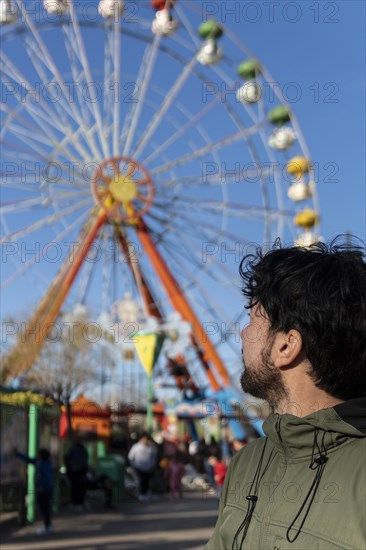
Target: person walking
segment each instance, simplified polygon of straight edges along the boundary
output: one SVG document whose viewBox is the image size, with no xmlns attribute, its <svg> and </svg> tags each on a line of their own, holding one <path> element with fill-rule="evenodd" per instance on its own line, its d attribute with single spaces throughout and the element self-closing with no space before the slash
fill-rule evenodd
<svg viewBox="0 0 366 550">
<path fill-rule="evenodd" d="M 169 463 L 166 469 L 166 475 L 168 479 L 169 485 L 169 490 L 171 499 L 182 498 L 182 479 L 185 474 L 185 467 L 179 452 L 170 458 Z"/>
<path fill-rule="evenodd" d="M 241 332 L 244 367 L 241 382 L 244 391 L 269 403 L 271 412 L 263 424 L 265 436 L 250 443 L 234 456 L 228 470 L 222 493 L 217 523 L 205 550 L 259 550 L 265 548 L 286 550 L 333 549 L 356 549 L 366 548 L 366 298 L 366 272 L 364 244 L 353 243 L 348 238 L 338 238 L 329 245 L 318 243 L 307 248 L 294 247 L 282 248 L 278 244 L 265 254 L 260 251 L 243 259 L 240 270 L 250 313 L 250 323 Z"/>
<path fill-rule="evenodd" d="M 129 450 L 128 458 L 132 467 L 133 467 L 138 479 L 138 498 L 141 502 L 145 502 L 149 500 L 148 493 L 147 495 L 152 476 L 157 463 L 157 450 L 155 445 L 148 434 L 144 433 L 141 436 L 138 442 Z"/>
<path fill-rule="evenodd" d="M 36 458 L 32 458 L 18 451 L 15 447 L 14 452 L 15 456 L 28 464 L 33 464 L 35 467 L 35 485 L 37 505 L 42 515 L 44 525 L 36 530 L 37 534 L 41 535 L 49 533 L 54 529 L 51 522 L 52 506 L 53 482 L 52 464 L 50 458 L 50 453 L 47 449 L 41 448 L 38 451 Z"/>
<path fill-rule="evenodd" d="M 88 456 L 86 448 L 77 436 L 74 442 L 65 456 L 65 463 L 71 487 L 71 495 L 72 505 L 75 510 L 83 511 L 86 491 L 86 475 L 88 471 Z"/>
</svg>

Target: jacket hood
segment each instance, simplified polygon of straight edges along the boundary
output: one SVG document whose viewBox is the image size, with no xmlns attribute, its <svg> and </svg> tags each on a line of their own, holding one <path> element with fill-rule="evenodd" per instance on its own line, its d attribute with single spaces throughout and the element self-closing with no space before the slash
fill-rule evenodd
<svg viewBox="0 0 366 550">
<path fill-rule="evenodd" d="M 318 433 L 322 441 L 323 449 L 328 452 L 351 439 L 366 437 L 366 396 L 347 401 L 331 408 L 322 409 L 304 417 L 300 417 L 289 414 L 280 415 L 273 412 L 265 421 L 263 427 L 265 433 L 279 451 L 285 454 L 288 459 L 301 460 L 312 456 L 314 452 L 314 434 Z"/>
</svg>

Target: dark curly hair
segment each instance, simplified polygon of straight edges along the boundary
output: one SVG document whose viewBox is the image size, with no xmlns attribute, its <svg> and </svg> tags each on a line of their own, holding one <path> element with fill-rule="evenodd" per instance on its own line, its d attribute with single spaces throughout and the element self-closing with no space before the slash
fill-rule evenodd
<svg viewBox="0 0 366 550">
<path fill-rule="evenodd" d="M 302 336 L 306 355 L 312 366 L 310 374 L 317 386 L 333 396 L 345 400 L 366 395 L 366 279 L 365 246 L 362 241 L 354 237 L 339 235 L 329 245 L 317 243 L 308 248 L 295 247 L 283 248 L 278 240 L 272 249 L 265 253 L 258 248 L 255 254 L 246 255 L 240 263 L 240 274 L 245 284 L 242 292 L 249 300 L 248 309 L 259 303 L 263 307 L 269 317 L 272 332 L 298 330 Z"/>
</svg>

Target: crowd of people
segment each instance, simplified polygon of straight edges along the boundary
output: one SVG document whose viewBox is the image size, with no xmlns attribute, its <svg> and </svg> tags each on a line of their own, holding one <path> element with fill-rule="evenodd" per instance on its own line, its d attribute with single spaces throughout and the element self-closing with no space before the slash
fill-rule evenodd
<svg viewBox="0 0 366 550">
<path fill-rule="evenodd" d="M 229 444 L 216 441 L 213 436 L 207 444 L 205 439 L 194 440 L 186 438 L 178 439 L 160 434 L 151 435 L 143 431 L 139 436 L 135 433 L 131 434 L 126 455 L 127 467 L 129 466 L 135 479 L 135 495 L 140 502 L 147 502 L 161 495 L 169 495 L 172 500 L 183 498 L 183 478 L 188 472 L 197 475 L 202 481 L 201 487 L 220 498 L 228 464 L 235 453 L 246 445 L 247 441 L 236 439 Z M 87 451 L 81 439 L 75 434 L 73 441 L 63 459 L 70 490 L 70 505 L 74 511 L 86 511 L 85 501 L 88 489 L 95 488 L 91 480 Z M 46 534 L 53 530 L 51 518 L 54 480 L 51 460 L 49 450 L 41 448 L 34 459 L 14 449 L 15 455 L 24 462 L 35 466 L 35 484 L 37 505 L 43 521 L 43 526 L 37 529 L 37 534 Z"/>
<path fill-rule="evenodd" d="M 137 443 L 133 444 L 128 454 L 128 461 L 133 470 L 136 480 L 137 497 L 142 502 L 146 502 L 158 494 L 169 493 L 171 499 L 182 498 L 183 494 L 182 481 L 185 475 L 189 472 L 199 476 L 202 481 L 202 487 L 220 498 L 221 491 L 224 481 L 228 465 L 235 453 L 247 444 L 247 440 L 234 439 L 230 444 L 218 441 L 212 436 L 209 442 L 202 438 L 198 440 L 192 440 L 185 438 L 180 440 L 158 434 L 153 437 L 146 433 L 142 433 Z"/>
</svg>

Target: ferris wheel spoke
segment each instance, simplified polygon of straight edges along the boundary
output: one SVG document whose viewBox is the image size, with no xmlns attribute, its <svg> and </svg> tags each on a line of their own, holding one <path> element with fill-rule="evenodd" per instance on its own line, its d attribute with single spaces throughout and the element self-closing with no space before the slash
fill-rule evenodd
<svg viewBox="0 0 366 550">
<path fill-rule="evenodd" d="M 22 14 L 22 17 L 26 24 L 34 39 L 35 43 L 38 46 L 37 51 L 37 56 L 41 59 L 43 63 L 53 75 L 55 80 L 61 88 L 64 98 L 67 98 L 69 93 L 65 84 L 55 64 L 49 51 L 41 37 L 39 31 L 21 2 L 16 0 L 19 8 Z M 74 102 L 68 102 L 66 109 L 72 117 L 71 113 L 72 111 L 75 120 L 80 119 L 75 106 Z"/>
<path fill-rule="evenodd" d="M 29 130 L 22 126 L 18 126 L 13 123 L 9 123 L 8 128 L 12 133 L 15 136 L 34 151 L 39 158 L 46 162 L 50 161 L 50 157 L 54 157 L 58 152 L 62 152 L 66 159 L 67 159 L 72 163 L 80 164 L 80 160 L 75 157 L 70 155 L 65 148 L 65 146 L 69 140 L 68 135 L 60 142 L 55 147 L 51 153 L 39 147 L 38 142 L 40 142 L 44 145 L 50 145 L 49 141 L 37 132 Z M 15 143 L 12 147 L 18 148 Z M 76 135 L 78 133 L 74 133 L 73 140 Z M 31 151 L 24 151 L 29 154 Z"/>
<path fill-rule="evenodd" d="M 125 140 L 123 151 L 123 156 L 128 156 L 130 152 L 131 148 L 138 124 L 145 100 L 146 95 L 151 79 L 155 65 L 161 39 L 160 35 L 155 35 L 153 42 L 147 45 L 145 49 L 136 82 L 137 90 L 140 90 L 138 102 L 132 103 L 131 108 L 126 117 L 122 132 L 121 138 Z M 124 137 L 127 132 L 126 138 Z"/>
<path fill-rule="evenodd" d="M 78 140 L 79 136 L 85 137 L 84 127 L 80 126 L 77 130 L 65 136 L 57 145 L 53 151 L 53 155 L 61 153 L 68 158 L 73 158 L 77 165 L 83 164 L 94 161 L 100 157 L 100 153 L 96 151 L 96 157 L 92 157 L 88 152 L 83 153 L 83 151 L 80 152 L 80 148 Z M 80 156 L 79 160 L 73 156 L 71 157 L 69 152 L 65 148 L 66 146 L 73 147 L 78 149 Z M 87 130 L 87 136 L 90 137 L 94 135 L 95 127 L 94 125 Z"/>
<path fill-rule="evenodd" d="M 184 12 L 181 8 L 178 2 L 176 6 L 175 5 L 175 10 L 180 20 L 183 24 L 193 43 L 196 49 L 199 50 L 201 46 L 201 42 L 197 36 L 197 33 L 190 23 Z"/>
<path fill-rule="evenodd" d="M 53 134 L 49 128 L 45 128 L 39 119 L 38 114 L 34 114 L 28 103 L 25 107 L 27 111 L 43 131 L 43 134 L 39 134 L 39 129 L 21 116 L 15 111 L 2 106 L 2 110 L 8 112 L 8 120 L 16 119 L 20 122 L 20 126 L 16 125 L 12 122 L 5 121 L 3 128 L 3 132 L 7 129 L 11 131 L 22 141 L 30 147 L 34 147 L 32 144 L 25 140 L 24 133 L 27 138 L 33 141 L 40 135 L 49 136 L 47 142 L 47 138 L 42 138 L 42 143 L 49 146 L 51 142 L 55 147 L 53 154 L 54 156 L 56 151 L 61 151 L 65 157 L 72 162 L 80 164 L 78 159 L 67 151 L 64 146 L 64 142 L 68 141 L 69 136 L 66 136 L 62 142 Z M 40 158 L 46 162 L 48 162 L 50 157 L 50 153 L 45 151 L 40 152 L 39 147 L 37 150 Z M 14 144 L 10 147 L 20 150 L 19 145 Z M 44 118 L 48 123 L 50 116 Z M 30 152 L 23 149 L 23 152 L 29 153 Z M 77 132 L 73 135 L 76 136 Z"/>
<path fill-rule="evenodd" d="M 250 209 L 241 211 L 231 211 L 228 207 L 225 211 L 227 215 L 232 218 L 238 218 L 247 220 L 251 219 L 253 220 L 262 221 L 264 216 L 268 216 L 268 211 L 253 213 Z M 186 204 L 184 205 L 183 212 L 188 212 L 192 214 L 192 212 L 197 213 L 197 218 L 196 223 L 198 223 L 198 216 L 205 214 L 209 214 L 212 216 L 222 217 L 222 211 L 226 206 L 223 202 L 223 206 L 221 208 L 217 207 L 216 208 L 204 207 L 193 208 Z M 216 232 L 220 231 L 217 227 Z"/>
<path fill-rule="evenodd" d="M 2 283 L 1 288 L 5 288 L 6 287 L 13 282 L 22 275 L 35 264 L 39 262 L 43 251 L 39 250 L 32 258 L 24 263 L 19 270 L 18 270 Z M 89 210 L 88 210 L 82 214 L 73 222 L 65 229 L 54 238 L 53 243 L 59 243 L 69 234 L 76 228 L 80 226 L 89 215 Z"/>
<path fill-rule="evenodd" d="M 196 205 L 198 211 L 212 209 L 213 214 L 216 214 L 224 208 L 228 210 L 228 215 L 245 214 L 257 215 L 261 218 L 270 213 L 275 216 L 295 216 L 295 211 L 285 210 L 280 210 L 277 208 L 265 208 L 261 206 L 236 203 L 230 201 L 211 199 L 213 198 L 205 199 L 198 199 L 194 196 L 180 195 L 174 203 L 186 203 L 190 208 L 194 205 Z M 165 195 L 159 195 L 163 197 Z M 169 196 L 165 197 L 169 199 Z"/>
<path fill-rule="evenodd" d="M 28 237 L 32 233 L 41 229 L 44 227 L 57 221 L 64 216 L 72 214 L 88 204 L 90 204 L 90 198 L 85 200 L 64 209 L 56 214 L 52 214 L 41 219 L 34 223 L 24 227 L 10 234 L 5 236 L 0 242 L 1 244 L 7 242 L 13 242 L 23 237 Z"/>
<path fill-rule="evenodd" d="M 137 193 L 136 196 L 140 201 L 145 203 L 149 203 L 151 199 L 150 199 L 146 197 L 145 197 L 139 193 Z"/>
<path fill-rule="evenodd" d="M 72 102 L 66 102 L 63 96 L 61 94 L 60 100 L 53 102 L 54 107 L 55 111 L 59 114 L 61 122 L 65 129 L 68 137 L 73 136 L 74 138 L 74 130 L 70 124 L 68 117 L 72 116 L 72 112 L 67 108 L 66 110 L 65 105 L 67 106 Z M 39 50 L 35 48 L 31 41 L 28 40 L 29 46 L 31 50 L 29 57 L 32 61 L 32 63 L 43 83 L 47 83 L 48 79 L 47 75 L 39 61 L 43 62 L 43 59 L 39 60 Z M 80 141 L 73 140 L 73 144 L 78 150 L 80 154 L 86 158 L 90 157 L 90 155 Z M 82 122 L 79 116 L 77 121 L 82 123 Z"/>
<path fill-rule="evenodd" d="M 95 159 L 101 158 L 101 151 L 98 147 L 95 137 L 95 124 L 92 123 L 90 119 L 90 111 L 89 102 L 86 102 L 83 96 L 83 91 L 80 86 L 76 86 L 76 92 L 81 115 L 78 121 L 80 125 L 79 130 L 82 130 L 84 139 L 88 145 Z M 63 24 L 62 28 L 64 35 L 64 40 L 72 74 L 75 83 L 80 83 L 81 77 L 77 65 L 77 55 L 75 45 L 70 27 L 68 24 Z"/>
<path fill-rule="evenodd" d="M 10 111 L 9 116 L 13 119 L 10 123 L 9 121 L 6 127 L 14 133 L 18 134 L 18 136 L 24 136 L 31 140 L 44 145 L 49 145 L 49 140 L 45 137 L 43 133 L 40 132 L 38 128 L 37 128 L 32 125 L 25 125 L 24 122 L 17 124 L 13 121 L 17 118 L 17 113 L 14 112 L 14 117 Z M 40 156 L 46 154 L 44 153 L 40 153 Z"/>
<path fill-rule="evenodd" d="M 28 98 L 23 102 L 20 90 L 21 90 L 30 97 L 37 97 L 37 92 L 14 66 L 6 56 L 5 53 L 0 51 L 0 57 L 4 64 L 2 67 L 1 72 L 3 73 L 20 88 L 14 92 L 11 88 L 11 82 L 4 81 L 4 84 L 8 90 L 19 102 L 32 118 L 34 122 L 40 126 L 46 135 L 50 133 L 52 127 L 64 135 L 64 128 L 55 122 L 54 118 L 54 114 L 49 108 L 49 106 L 42 101 L 37 103 L 32 103 Z M 51 134 L 55 141 L 58 139 Z M 49 126 L 45 129 L 44 124 Z"/>
<path fill-rule="evenodd" d="M 84 303 L 86 298 L 87 293 L 92 281 L 93 275 L 96 269 L 97 262 L 84 262 L 82 271 L 81 272 L 80 281 L 76 292 L 75 299 L 75 303 Z"/>
<path fill-rule="evenodd" d="M 145 159 L 141 162 L 145 165 L 147 165 L 158 156 L 161 154 L 171 145 L 178 139 L 185 135 L 186 132 L 191 128 L 197 125 L 200 119 L 204 117 L 211 109 L 217 105 L 218 101 L 218 95 L 216 98 L 209 103 L 183 126 L 182 127 L 178 127 L 177 131 L 173 134 L 163 143 L 150 155 Z"/>
<path fill-rule="evenodd" d="M 28 176 L 26 171 L 21 170 L 16 174 L 8 174 L 0 175 L 0 185 L 4 187 L 11 187 L 24 190 L 37 191 L 38 193 L 41 188 L 43 190 L 48 186 L 56 185 L 54 181 L 47 180 L 47 172 L 38 166 L 36 171 L 30 172 Z M 89 185 L 85 184 L 81 184 L 74 180 L 79 176 L 81 181 L 83 180 L 83 176 L 78 174 L 76 171 L 72 175 L 72 180 L 69 172 L 69 177 L 57 177 L 57 187 L 65 187 L 70 188 L 71 182 L 73 188 L 76 188 L 76 196 L 88 195 Z M 35 177 L 34 181 L 31 181 L 30 176 Z M 18 156 L 14 155 L 14 159 L 19 160 Z"/>
<path fill-rule="evenodd" d="M 277 203 L 277 207 L 279 212 L 283 211 L 284 207 L 284 203 L 281 190 L 282 186 L 281 173 L 278 169 L 273 172 L 274 185 Z M 268 159 L 272 166 L 275 166 L 276 162 L 276 158 L 268 144 L 268 140 L 264 130 L 262 128 L 259 133 L 260 135 L 266 151 Z M 270 210 L 268 192 L 265 179 L 261 178 L 260 182 L 262 193 L 264 197 L 264 205 L 269 213 Z M 265 243 L 270 243 L 270 226 L 268 218 L 265 220 L 264 235 L 263 239 Z M 277 234 L 282 234 L 285 216 L 281 215 L 277 218 L 278 226 L 278 230 Z M 293 217 L 295 213 L 291 213 L 292 217 Z"/>
<path fill-rule="evenodd" d="M 10 95 L 14 95 L 18 101 L 20 106 L 27 112 L 32 119 L 43 131 L 47 136 L 46 132 L 50 133 L 52 128 L 64 134 L 64 126 L 57 123 L 57 119 L 47 103 L 46 104 L 41 96 L 37 102 L 37 99 L 40 94 L 27 80 L 25 76 L 15 67 L 7 57 L 4 52 L 0 52 L 0 56 L 2 63 L 1 72 L 11 80 L 3 82 L 7 88 Z M 21 116 L 13 110 L 12 115 L 19 117 Z M 15 90 L 11 88 L 13 82 L 17 87 Z M 58 139 L 52 135 L 55 141 Z M 46 130 L 44 124 L 48 126 Z M 21 120 L 25 121 L 24 116 Z"/>
<path fill-rule="evenodd" d="M 28 57 L 43 85 L 54 82 L 54 78 L 50 79 L 47 75 L 45 71 L 45 67 L 48 68 L 47 62 L 43 57 L 43 52 L 39 43 L 32 37 L 31 39 L 28 35 L 25 40 L 26 50 L 28 54 Z M 67 125 L 67 117 L 72 116 L 72 111 L 69 104 L 65 103 L 65 99 L 62 94 L 55 103 L 55 106 L 58 111 L 60 116 L 63 123 Z M 62 110 L 57 108 L 61 106 Z"/>
<path fill-rule="evenodd" d="M 42 207 L 42 203 L 44 200 L 43 196 L 42 198 L 37 197 L 37 198 L 11 202 L 7 203 L 0 203 L 0 214 L 6 214 L 10 212 L 19 212 L 19 210 L 26 210 L 33 209 L 35 206 Z"/>
<path fill-rule="evenodd" d="M 210 258 L 210 263 L 207 262 L 203 267 L 202 260 L 202 256 L 203 252 L 202 247 L 203 243 L 217 244 L 217 239 L 203 235 L 200 248 L 197 245 L 197 235 L 194 227 L 184 226 L 179 230 L 172 230 L 178 237 L 179 235 L 181 241 L 185 242 L 187 245 L 185 259 L 201 271 L 203 271 L 214 281 L 231 289 L 232 289 L 232 284 L 231 280 L 233 273 L 225 264 L 217 259 L 214 254 Z M 181 245 L 176 251 L 183 256 L 181 247 Z M 218 270 L 215 271 L 209 268 L 214 264 Z M 222 272 L 226 274 L 226 277 L 220 275 Z M 192 251 L 195 255 L 195 259 L 192 258 Z M 192 233 L 192 238 L 188 237 Z M 185 235 L 181 235 L 183 231 Z"/>
<path fill-rule="evenodd" d="M 194 254 L 192 254 L 192 243 L 189 239 L 183 238 L 180 244 L 179 249 L 179 255 L 183 257 L 187 261 L 197 269 L 201 269 L 202 268 L 199 262 Z M 165 245 L 170 242 L 167 237 L 162 235 L 163 234 L 152 229 L 150 229 L 152 234 L 155 236 L 155 241 L 158 247 L 164 243 Z M 168 226 L 170 235 L 175 234 L 180 236 L 180 230 L 177 230 L 171 226 Z M 188 244 L 186 248 L 186 241 L 188 241 Z M 175 243 L 171 243 L 173 247 Z M 197 249 L 194 251 L 197 252 Z"/>
<path fill-rule="evenodd" d="M 93 81 L 84 43 L 80 29 L 77 15 L 73 0 L 70 0 L 69 5 L 71 14 L 72 23 L 79 56 L 80 56 L 80 61 L 83 68 L 86 82 L 90 85 L 94 82 Z M 99 140 L 102 146 L 103 152 L 105 157 L 109 157 L 110 154 L 107 141 L 105 135 L 105 129 L 104 129 L 99 108 L 96 102 L 92 102 L 91 104 L 98 129 Z"/>
<path fill-rule="evenodd" d="M 167 93 L 161 107 L 154 117 L 144 133 L 133 154 L 135 158 L 138 158 L 142 153 L 145 147 L 151 138 L 175 99 L 185 84 L 196 64 L 196 56 L 194 56 L 188 63 L 173 85 Z"/>
<path fill-rule="evenodd" d="M 186 222 L 181 226 L 175 222 L 175 226 L 170 224 L 166 227 L 170 230 L 164 232 L 164 237 L 159 237 L 162 240 L 166 239 L 169 232 L 177 235 L 180 240 L 187 241 L 188 245 L 187 260 L 192 262 L 192 249 L 196 253 L 199 263 L 198 267 L 206 272 L 212 278 L 221 284 L 228 285 L 227 279 L 219 277 L 213 274 L 212 270 L 202 267 L 202 243 L 210 243 L 217 246 L 223 242 L 222 237 L 228 238 L 237 246 L 243 246 L 249 242 L 244 239 L 239 239 L 237 235 L 234 235 L 221 230 L 220 235 L 213 231 L 214 227 L 200 224 L 199 230 L 196 220 L 190 220 L 186 217 Z M 210 264 L 215 263 L 220 271 L 224 271 L 231 278 L 232 272 L 227 268 L 225 264 L 217 260 L 215 253 L 210 256 Z M 201 241 L 201 246 L 197 248 L 197 241 Z M 164 225 L 164 219 L 159 221 Z M 192 234 L 192 239 L 187 236 Z M 179 253 L 182 251 L 179 246 Z M 211 232 L 214 232 L 213 236 Z"/>
<path fill-rule="evenodd" d="M 100 198 L 104 199 L 103 198 L 107 197 L 110 193 L 108 189 L 102 188 L 104 189 L 97 189 L 97 194 Z"/>
<path fill-rule="evenodd" d="M 278 162 L 273 166 L 268 166 L 269 162 L 267 165 L 263 165 L 252 169 L 247 169 L 244 171 L 242 167 L 238 170 L 232 170 L 228 173 L 224 172 L 215 171 L 215 173 L 202 175 L 198 173 L 191 176 L 183 176 L 170 179 L 158 179 L 154 178 L 154 184 L 156 189 L 161 189 L 165 191 L 177 185 L 183 186 L 184 188 L 188 186 L 191 188 L 217 185 L 222 186 L 237 185 L 247 181 L 251 182 L 259 180 L 261 175 L 264 178 L 271 177 L 273 173 L 279 173 L 281 169 Z"/>
<path fill-rule="evenodd" d="M 185 274 L 186 281 L 189 281 L 191 287 L 199 291 L 197 295 L 207 299 L 203 303 L 202 301 L 201 307 L 210 311 L 212 318 L 217 320 L 219 322 L 226 321 L 227 326 L 229 325 L 230 319 L 227 314 L 213 295 L 209 295 L 204 286 L 200 282 L 193 272 L 188 272 L 186 265 L 182 261 L 177 254 L 176 248 L 170 243 L 163 243 L 167 251 L 167 255 L 170 259 L 173 258 L 179 268 L 179 272 Z M 189 288 L 189 286 L 185 288 Z"/>
<path fill-rule="evenodd" d="M 228 280 L 217 276 L 211 269 L 208 269 L 208 263 L 204 268 L 202 265 L 202 247 L 197 247 L 197 239 L 202 238 L 201 243 L 206 242 L 217 244 L 218 239 L 198 231 L 196 225 L 191 226 L 187 225 L 179 226 L 176 222 L 175 226 L 168 224 L 164 233 L 155 232 L 157 242 L 167 242 L 167 236 L 174 233 L 180 241 L 179 247 L 177 249 L 178 253 L 184 257 L 187 261 L 202 271 L 202 270 L 215 281 L 228 287 Z M 219 269 L 231 277 L 232 273 L 222 262 L 218 262 L 213 254 L 210 258 L 210 264 L 215 263 Z M 186 243 L 188 248 L 183 248 L 182 243 Z M 162 225 L 164 225 L 164 221 L 160 219 Z M 192 234 L 192 238 L 188 237 L 188 234 Z M 176 247 L 176 243 L 172 245 Z"/>
<path fill-rule="evenodd" d="M 114 63 L 113 86 L 113 91 L 115 86 L 120 86 L 121 58 L 121 50 L 120 46 L 121 40 L 121 36 L 118 23 L 115 19 L 114 24 L 113 34 L 114 40 L 113 59 Z M 120 121 L 120 104 L 119 99 L 114 98 L 113 123 L 113 155 L 117 156 L 119 152 L 119 143 Z"/>
<path fill-rule="evenodd" d="M 226 230 L 227 229 L 218 229 L 217 226 L 210 224 L 200 218 L 199 227 L 206 230 L 206 232 L 203 236 L 204 240 L 208 238 L 218 243 L 223 238 L 230 240 L 235 243 L 239 242 L 244 245 L 250 243 L 246 239 Z M 193 218 L 193 217 L 183 213 L 180 211 L 176 211 L 176 215 L 178 219 L 181 218 L 184 222 L 188 222 L 189 226 L 192 230 L 197 232 L 197 218 Z"/>
<path fill-rule="evenodd" d="M 111 37 L 112 23 L 109 19 L 105 19 L 104 26 L 105 33 L 104 54 L 104 88 L 103 109 L 104 123 L 106 130 L 107 141 L 109 138 L 113 123 L 113 119 L 112 115 L 113 111 L 113 103 L 115 100 L 115 94 L 111 93 L 114 89 L 112 80 L 113 74 L 113 47 Z"/>
<path fill-rule="evenodd" d="M 17 126 L 12 123 L 8 125 L 8 129 L 12 132 L 12 134 L 29 147 L 28 151 L 25 151 L 29 154 L 31 153 L 34 157 L 34 154 L 39 158 L 43 160 L 47 160 L 47 154 L 44 150 L 39 147 L 39 138 L 37 134 L 33 134 L 21 126 Z M 43 137 L 41 143 L 46 143 Z"/>
<path fill-rule="evenodd" d="M 0 203 L 0 213 L 5 214 L 11 212 L 19 213 L 25 210 L 34 209 L 34 207 L 39 207 L 44 208 L 45 202 L 48 201 L 48 197 L 41 196 L 36 198 L 22 200 L 18 201 L 14 201 L 7 203 Z M 52 202 L 57 199 L 58 201 L 74 199 L 78 197 L 83 196 L 79 193 L 66 193 L 52 196 Z"/>
<path fill-rule="evenodd" d="M 22 126 L 34 131 L 35 133 L 39 132 L 39 128 L 30 122 L 27 118 L 22 116 L 17 110 L 12 108 L 11 106 L 4 102 L 0 102 L 0 110 L 6 113 L 8 116 L 6 120 L 6 123 L 9 124 L 9 120 L 17 119 L 17 121 L 21 123 Z M 5 123 L 2 127 L 2 134 L 4 131 Z"/>
<path fill-rule="evenodd" d="M 235 142 L 238 141 L 245 136 L 251 135 L 257 132 L 262 123 L 258 124 L 232 134 L 194 151 L 177 158 L 151 170 L 152 175 L 163 173 L 170 170 L 176 166 L 184 164 L 201 157 L 220 148 L 230 145 Z"/>
<path fill-rule="evenodd" d="M 50 70 L 63 93 L 62 99 L 68 98 L 69 92 L 54 62 L 39 33 L 31 19 L 28 15 L 26 10 L 21 6 L 20 8 L 28 27 L 30 30 L 38 47 L 36 51 L 37 56 L 41 59 L 44 65 Z M 71 101 L 67 101 L 65 107 L 72 119 L 78 121 L 79 125 L 83 125 L 82 119 L 77 111 L 75 103 Z M 80 147 L 77 143 L 73 145 Z M 60 130 L 64 133 L 64 128 Z M 43 57 L 40 57 L 42 53 Z"/>
<path fill-rule="evenodd" d="M 10 188 L 15 190 L 28 191 L 34 193 L 39 193 L 39 188 L 34 185 L 34 186 L 24 183 L 22 183 L 22 178 L 20 177 L 15 180 L 14 178 L 10 178 L 6 175 L 4 182 L 2 179 L 3 175 L 0 178 L 0 187 L 5 188 Z"/>
<path fill-rule="evenodd" d="M 102 273 L 102 281 L 101 304 L 101 309 L 102 313 L 104 313 L 111 310 L 112 304 L 110 301 L 110 290 L 112 281 L 113 265 L 111 270 L 110 268 L 111 260 L 108 248 L 108 244 L 110 236 L 109 233 L 109 226 L 103 226 L 99 241 L 102 241 L 102 256 L 103 260 Z"/>
<path fill-rule="evenodd" d="M 51 112 L 48 112 L 47 105 L 45 111 L 43 111 L 43 107 L 39 108 L 28 101 L 25 102 L 23 107 L 31 117 L 36 124 L 41 128 L 45 135 L 49 136 L 50 142 L 56 146 L 61 141 L 52 131 L 51 126 L 64 134 L 64 130 L 51 122 L 55 115 Z M 79 160 L 69 152 L 64 149 L 63 153 L 66 158 L 73 162 L 77 162 Z M 21 103 L 21 95 L 19 91 L 14 94 Z M 30 88 L 25 88 L 27 92 L 32 93 L 35 91 Z M 18 84 L 21 87 L 28 83 L 22 82 Z M 5 120 L 4 130 L 7 122 Z M 6 82 L 5 85 L 9 88 Z M 0 56 L 2 55 L 0 51 Z M 70 138 L 69 134 L 68 138 Z"/>
</svg>

